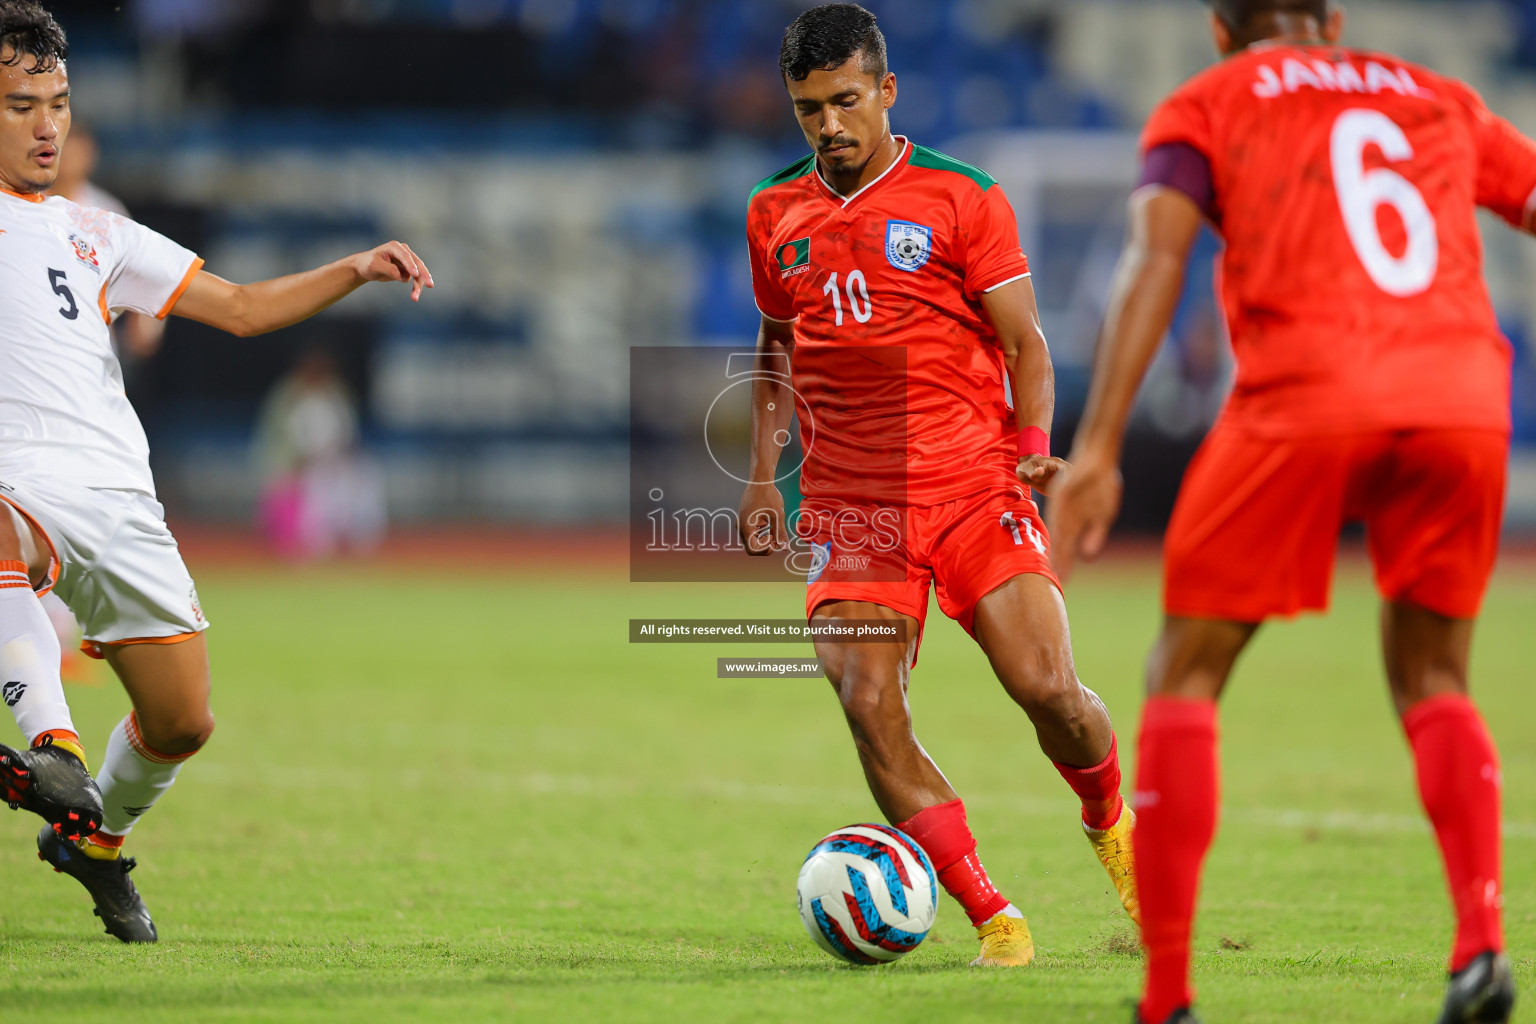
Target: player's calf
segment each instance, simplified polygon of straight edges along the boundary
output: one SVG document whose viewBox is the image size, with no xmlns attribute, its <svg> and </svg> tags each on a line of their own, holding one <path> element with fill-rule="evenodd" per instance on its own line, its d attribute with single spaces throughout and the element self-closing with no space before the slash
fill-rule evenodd
<svg viewBox="0 0 1536 1024">
<path fill-rule="evenodd" d="M 1022 575 L 982 599 L 975 619 L 976 633 L 1004 687 L 1032 720 L 1042 748 L 1081 802 L 1083 828 L 1128 915 L 1139 925 L 1141 913 L 1131 846 L 1135 819 L 1120 794 L 1121 773 L 1113 727 L 1101 699 L 1079 681 L 1072 661 L 1065 620 L 1058 593 L 1043 577 Z"/>
<path fill-rule="evenodd" d="M 995 888 L 976 855 L 976 842 L 968 826 L 963 805 L 936 766 L 915 740 L 905 696 L 905 651 L 890 645 L 817 645 L 844 710 L 872 793 L 888 820 L 914 839 L 928 854 L 941 884 L 960 904 L 978 932 L 982 950 L 972 966 L 1024 966 L 1034 958 L 1034 946 L 1024 916 Z"/>
<path fill-rule="evenodd" d="M 104 822 L 101 837 L 86 848 L 91 856 L 105 860 L 117 856 L 112 842 L 120 843 L 173 784 L 183 764 L 199 750 L 213 732 L 214 720 L 208 704 L 209 672 L 205 638 L 200 633 L 173 644 L 127 644 L 107 647 L 105 655 L 131 696 L 135 710 L 111 731 L 100 776 L 104 805 Z"/>
<path fill-rule="evenodd" d="M 1451 956 L 1451 970 L 1461 972 L 1479 956 L 1503 951 L 1500 800 L 1501 772 L 1497 750 L 1482 717 L 1470 699 L 1460 694 L 1445 694 L 1415 703 L 1402 718 L 1414 757 L 1419 791 L 1441 851 L 1456 917 L 1456 930 Z"/>
<path fill-rule="evenodd" d="M 1101 763 L 1109 754 L 1113 739 L 1112 727 L 1106 709 L 1095 693 L 1083 685 L 1069 666 L 1042 668 L 1025 681 L 1008 687 L 1010 694 L 1035 726 L 1042 750 L 1057 763 L 1067 763 L 1091 768 Z"/>
<path fill-rule="evenodd" d="M 843 710 L 873 797 L 891 822 L 902 821 L 926 807 L 956 799 L 955 793 L 915 739 L 905 694 L 906 672 L 904 648 L 889 644 L 818 644 L 817 650 L 826 667 L 827 675 Z"/>
<path fill-rule="evenodd" d="M 139 821 L 173 784 L 182 766 L 196 751 L 196 747 L 184 753 L 173 753 L 159 749 L 146 741 L 139 724 L 137 712 L 132 712 L 112 730 L 99 776 L 103 808 L 102 830 L 85 844 L 83 851 L 94 860 L 112 860 L 118 858 L 123 841 Z M 212 732 L 210 716 L 207 732 Z"/>
<path fill-rule="evenodd" d="M 1110 754 L 1114 735 L 1109 715 L 1099 697 L 1080 683 L 1073 663 L 1067 619 L 1059 590 L 1044 576 L 1024 572 L 989 593 L 976 604 L 973 622 L 974 632 L 1002 686 L 1034 724 L 1043 752 L 1054 762 L 1085 768 L 1099 766 Z"/>
</svg>

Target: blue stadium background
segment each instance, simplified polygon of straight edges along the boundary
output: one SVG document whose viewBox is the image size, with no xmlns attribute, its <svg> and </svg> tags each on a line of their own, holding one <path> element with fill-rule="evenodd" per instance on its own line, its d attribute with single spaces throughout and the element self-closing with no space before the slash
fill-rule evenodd
<svg viewBox="0 0 1536 1024">
<path fill-rule="evenodd" d="M 285 272 L 398 235 L 430 261 L 442 286 L 418 307 L 390 295 L 358 295 L 312 323 L 266 338 L 240 342 L 185 322 L 173 323 L 163 352 L 133 371 L 130 390 L 148 425 L 166 503 L 178 517 L 246 523 L 256 498 L 248 448 L 260 399 L 302 350 L 320 345 L 335 353 L 362 402 L 367 442 L 385 469 L 391 514 L 397 521 L 616 522 L 624 518 L 628 348 L 638 344 L 750 345 L 756 326 L 742 239 L 744 199 L 753 182 L 804 152 L 775 71 L 780 34 L 806 2 L 662 0 L 132 0 L 53 5 L 71 35 L 77 108 L 104 142 L 98 182 L 121 196 L 139 218 L 200 250 L 212 270 L 241 280 Z M 1196 0 L 867 0 L 886 28 L 901 93 L 893 124 L 918 140 L 985 163 L 1034 214 L 1024 230 L 1061 376 L 1060 437 L 1080 409 L 1098 311 L 1133 170 L 1133 133 L 1152 104 L 1184 76 L 1213 60 Z M 1350 41 L 1393 50 L 1472 80 L 1499 110 L 1536 133 L 1536 2 L 1359 2 Z M 1217 406 L 1227 370 L 1203 261 L 1138 417 L 1134 472 L 1153 482 L 1127 514 L 1131 526 L 1156 527 L 1179 469 Z M 1521 365 L 1514 404 L 1521 441 L 1536 442 L 1536 376 L 1527 339 L 1536 339 L 1536 255 L 1507 232 L 1488 231 L 1494 291 Z M 1516 526 L 1536 522 L 1536 472 L 1518 454 L 1511 506 Z M 1072 166 L 1103 171 L 1088 182 Z"/>
</svg>

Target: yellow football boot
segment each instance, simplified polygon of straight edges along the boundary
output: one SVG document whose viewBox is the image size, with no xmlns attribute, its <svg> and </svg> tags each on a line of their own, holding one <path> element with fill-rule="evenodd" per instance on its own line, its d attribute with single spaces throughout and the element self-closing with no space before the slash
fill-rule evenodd
<svg viewBox="0 0 1536 1024">
<path fill-rule="evenodd" d="M 1118 820 L 1106 830 L 1093 830 L 1084 825 L 1084 830 L 1098 858 L 1106 870 L 1128 915 L 1139 927 L 1141 923 L 1139 900 L 1133 857 L 1133 835 L 1136 819 L 1130 805 L 1126 803 Z"/>
<path fill-rule="evenodd" d="M 1034 957 L 1034 947 L 1026 919 L 1019 917 L 1011 917 L 1004 913 L 999 913 L 976 929 L 981 943 L 980 955 L 969 965 L 975 967 L 1021 967 L 1029 964 Z"/>
</svg>

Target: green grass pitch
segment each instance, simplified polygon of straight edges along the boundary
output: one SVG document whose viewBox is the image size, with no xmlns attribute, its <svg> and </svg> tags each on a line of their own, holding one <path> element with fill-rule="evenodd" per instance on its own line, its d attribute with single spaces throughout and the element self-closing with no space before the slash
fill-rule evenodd
<svg viewBox="0 0 1536 1024">
<path fill-rule="evenodd" d="M 911 694 L 920 737 L 967 801 L 984 860 L 1000 887 L 1027 912 L 1040 953 L 1032 968 L 1002 973 L 967 970 L 976 945 L 960 910 L 946 899 L 931 939 L 898 965 L 869 970 L 840 966 L 811 945 L 794 911 L 794 879 L 805 850 L 830 828 L 875 817 L 836 703 L 822 682 L 713 679 L 718 654 L 796 655 L 792 647 L 628 646 L 629 616 L 796 616 L 803 596 L 795 587 L 643 586 L 584 569 L 453 577 L 390 569 L 203 570 L 200 590 L 212 618 L 219 732 L 129 844 L 163 942 L 129 949 L 99 933 L 84 892 L 34 859 L 35 817 L 0 811 L 0 1010 L 7 1021 L 104 1011 L 120 1021 L 832 1020 L 845 1013 L 896 1021 L 1126 1021 L 1140 975 L 1130 931 L 1077 825 L 1073 801 L 967 638 L 935 611 Z M 1332 616 L 1270 626 L 1240 666 L 1224 710 L 1224 823 L 1207 870 L 1196 960 L 1206 1022 L 1425 1022 L 1437 1012 L 1450 923 L 1434 846 L 1420 817 L 1404 743 L 1390 715 L 1374 647 L 1375 604 L 1363 572 L 1344 571 Z M 1536 998 L 1536 696 L 1530 680 L 1536 577 L 1505 571 L 1490 599 L 1475 658 L 1476 689 L 1505 757 L 1509 937 L 1527 998 Z M 1080 670 L 1116 716 L 1130 775 L 1142 659 L 1157 623 L 1155 568 L 1124 565 L 1087 570 L 1069 594 Z M 71 692 L 94 761 L 127 701 L 111 683 Z"/>
</svg>

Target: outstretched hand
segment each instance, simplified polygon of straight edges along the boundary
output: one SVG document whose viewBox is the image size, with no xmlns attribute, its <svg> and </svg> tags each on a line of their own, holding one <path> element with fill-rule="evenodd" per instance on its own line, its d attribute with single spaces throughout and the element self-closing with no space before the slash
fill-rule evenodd
<svg viewBox="0 0 1536 1024">
<path fill-rule="evenodd" d="M 391 241 L 354 257 L 358 274 L 366 282 L 410 282 L 412 286 L 411 301 L 419 301 L 423 288 L 431 288 L 435 285 L 432 276 L 425 264 L 407 244 L 396 241 Z"/>
<path fill-rule="evenodd" d="M 1020 459 L 1016 468 L 1016 473 L 1020 482 L 1044 495 L 1049 496 L 1055 480 L 1070 468 L 1068 463 L 1062 459 L 1037 454 Z"/>
<path fill-rule="evenodd" d="M 1088 458 L 1073 463 L 1047 508 L 1047 523 L 1053 544 L 1053 556 L 1058 576 L 1064 581 L 1069 577 L 1078 558 L 1092 562 L 1102 552 L 1110 530 L 1119 512 L 1123 488 L 1123 478 L 1113 461 Z"/>
</svg>

